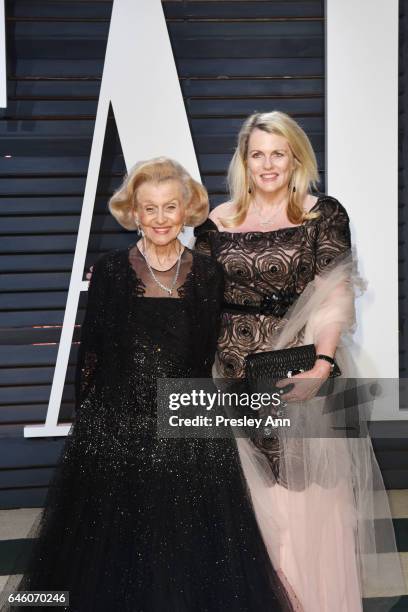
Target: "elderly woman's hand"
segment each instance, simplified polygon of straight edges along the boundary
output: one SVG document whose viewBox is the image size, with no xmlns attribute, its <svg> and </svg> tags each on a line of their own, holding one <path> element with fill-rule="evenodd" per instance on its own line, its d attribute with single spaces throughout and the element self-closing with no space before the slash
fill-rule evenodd
<svg viewBox="0 0 408 612">
<path fill-rule="evenodd" d="M 86 274 L 86 280 L 90 280 L 92 276 L 93 266 L 90 266 L 89 270 Z"/>
<path fill-rule="evenodd" d="M 328 362 L 321 360 L 317 360 L 314 367 L 312 369 L 293 376 L 293 377 L 281 380 L 276 383 L 276 387 L 280 389 L 289 385 L 291 387 L 289 391 L 280 395 L 281 399 L 285 402 L 295 402 L 308 400 L 314 397 L 322 385 L 327 379 L 330 373 L 330 365 Z"/>
</svg>

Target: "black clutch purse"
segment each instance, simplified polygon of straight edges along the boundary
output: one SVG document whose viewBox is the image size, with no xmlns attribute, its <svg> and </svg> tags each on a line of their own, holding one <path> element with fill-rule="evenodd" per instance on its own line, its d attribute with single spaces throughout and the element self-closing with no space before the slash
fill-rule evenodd
<svg viewBox="0 0 408 612">
<path fill-rule="evenodd" d="M 316 360 L 316 353 L 314 344 L 310 344 L 291 348 L 265 352 L 253 353 L 246 356 L 245 361 L 245 375 L 247 388 L 250 393 L 272 393 L 276 381 L 290 378 L 294 375 L 312 369 Z M 268 444 L 275 444 L 276 433 L 272 427 L 265 425 L 249 437 L 258 449 L 265 453 L 268 448 Z M 335 361 L 328 378 L 316 393 L 317 396 L 327 396 L 333 392 L 334 377 L 342 374 Z M 264 419 L 269 415 L 281 417 L 285 404 L 281 403 L 278 408 L 260 408 L 259 415 Z M 282 390 L 287 393 L 290 389 L 289 385 Z"/>
<path fill-rule="evenodd" d="M 253 353 L 246 356 L 245 361 L 245 375 L 249 388 L 254 390 L 259 388 L 260 381 L 265 381 L 269 385 L 279 380 L 285 379 L 302 372 L 312 369 L 316 360 L 316 353 L 314 344 L 310 344 L 286 349 L 265 352 Z M 342 374 L 336 362 L 334 366 L 331 370 L 329 377 L 333 378 Z"/>
</svg>

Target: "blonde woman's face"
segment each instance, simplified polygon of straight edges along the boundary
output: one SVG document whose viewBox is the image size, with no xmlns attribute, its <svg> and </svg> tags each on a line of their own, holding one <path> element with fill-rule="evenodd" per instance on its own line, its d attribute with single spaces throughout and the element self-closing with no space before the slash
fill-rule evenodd
<svg viewBox="0 0 408 612">
<path fill-rule="evenodd" d="M 288 142 L 284 137 L 274 134 L 270 134 L 256 127 L 251 133 L 249 138 L 248 145 L 247 163 L 249 174 L 255 187 L 258 191 L 270 193 L 281 190 L 287 189 L 290 180 L 295 166 L 294 158 Z"/>
<path fill-rule="evenodd" d="M 182 228 L 185 218 L 185 207 L 183 202 L 182 187 L 179 181 L 171 179 L 160 183 L 150 182 L 145 182 L 137 189 L 137 203 L 135 217 L 144 232 L 147 239 L 159 246 L 164 246 L 175 240 Z"/>
</svg>

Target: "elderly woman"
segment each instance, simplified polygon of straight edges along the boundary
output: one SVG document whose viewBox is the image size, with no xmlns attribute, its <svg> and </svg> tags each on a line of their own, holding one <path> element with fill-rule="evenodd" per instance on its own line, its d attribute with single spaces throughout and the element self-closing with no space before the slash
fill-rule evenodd
<svg viewBox="0 0 408 612">
<path fill-rule="evenodd" d="M 329 375 L 336 358 L 343 373 L 343 386 L 347 384 L 347 378 L 356 374 L 344 343 L 354 324 L 354 295 L 359 283 L 352 259 L 348 213 L 334 197 L 311 194 L 318 180 L 316 159 L 308 136 L 292 118 L 280 112 L 251 115 L 243 124 L 228 175 L 232 200 L 215 207 L 207 221 L 196 229 L 196 250 L 209 255 L 224 268 L 225 290 L 215 372 L 216 377 L 225 379 L 243 379 L 245 372 L 245 358 L 249 354 L 310 344 L 315 344 L 316 360 L 310 368 L 288 380 L 278 382 L 279 387 L 292 383 L 294 387 L 282 396 L 288 403 L 288 414 L 292 415 L 290 432 L 282 428 L 261 440 L 239 440 L 240 455 L 253 498 L 257 516 L 275 568 L 294 590 L 305 612 L 361 612 L 363 595 L 372 595 L 373 584 L 381 591 L 381 583 L 388 593 L 402 594 L 404 587 L 398 557 L 390 555 L 384 565 L 385 555 L 377 555 L 375 513 L 383 518 L 381 537 L 387 540 L 387 550 L 395 553 L 395 542 L 387 499 L 381 477 L 364 424 L 353 413 L 355 438 L 346 439 L 348 415 L 343 394 L 337 394 L 336 410 L 328 410 L 328 399 L 317 392 Z"/>
<path fill-rule="evenodd" d="M 50 490 L 38 534 L 38 541 L 19 590 L 69 590 L 71 612 L 149 612 L 288 611 L 294 610 L 272 566 L 248 496 L 234 439 L 160 438 L 157 433 L 156 384 L 158 378 L 210 377 L 216 346 L 223 281 L 219 265 L 206 256 L 183 246 L 177 237 L 185 224 L 198 225 L 208 214 L 208 193 L 176 162 L 163 157 L 136 164 L 109 203 L 111 213 L 126 230 L 139 230 L 138 240 L 127 249 L 108 252 L 97 260 L 91 279 L 78 359 L 76 420 Z"/>
</svg>

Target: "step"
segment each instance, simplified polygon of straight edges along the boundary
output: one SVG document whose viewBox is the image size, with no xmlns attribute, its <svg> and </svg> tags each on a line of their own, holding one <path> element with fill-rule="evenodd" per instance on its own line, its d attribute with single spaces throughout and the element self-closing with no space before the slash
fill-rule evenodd
<svg viewBox="0 0 408 612">
<path fill-rule="evenodd" d="M 24 560 L 26 559 L 33 541 L 28 535 L 36 521 L 40 518 L 41 508 L 20 508 L 11 510 L 0 510 L 0 591 L 5 585 L 12 571 L 16 572 L 13 576 L 13 580 L 18 580 L 19 572 L 24 571 Z M 390 490 L 388 493 L 398 547 L 406 579 L 406 583 L 408 586 L 408 489 L 403 490 Z M 364 600 L 364 612 L 379 612 L 384 609 L 390 609 L 386 606 L 394 601 L 388 598 L 392 595 L 388 593 L 381 593 L 382 597 L 372 597 Z M 397 600 L 392 608 L 393 612 L 408 612 L 408 589 L 406 595 Z M 379 516 L 377 520 L 382 520 Z"/>
</svg>

